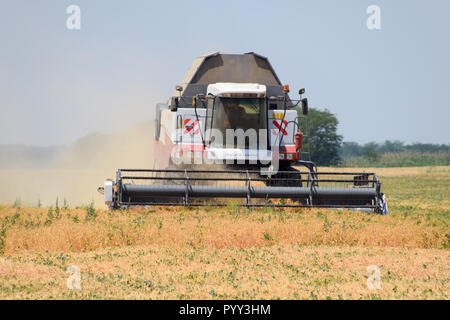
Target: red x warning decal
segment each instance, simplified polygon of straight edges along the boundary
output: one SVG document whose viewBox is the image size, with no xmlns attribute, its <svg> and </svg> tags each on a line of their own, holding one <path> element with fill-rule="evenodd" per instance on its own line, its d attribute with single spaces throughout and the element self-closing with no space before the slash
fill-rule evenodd
<svg viewBox="0 0 450 320">
<path fill-rule="evenodd" d="M 286 120 L 283 120 L 283 127 L 279 124 L 277 120 L 273 120 L 273 123 L 275 127 L 277 127 L 281 133 L 285 136 L 287 135 L 287 131 L 285 129 L 287 125 L 288 124 Z M 278 131 L 274 130 L 272 130 L 272 132 L 274 135 L 278 134 Z"/>
<path fill-rule="evenodd" d="M 198 134 L 200 130 L 198 123 L 199 121 L 195 119 L 185 119 L 184 122 L 185 129 L 184 134 L 188 134 L 190 132 L 194 135 Z"/>
</svg>

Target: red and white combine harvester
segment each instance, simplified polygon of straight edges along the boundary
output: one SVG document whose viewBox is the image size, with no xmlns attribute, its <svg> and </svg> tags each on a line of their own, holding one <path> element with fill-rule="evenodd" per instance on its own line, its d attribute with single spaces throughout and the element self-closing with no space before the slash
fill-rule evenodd
<svg viewBox="0 0 450 320">
<path fill-rule="evenodd" d="M 167 103 L 156 105 L 154 157 L 157 169 L 121 169 L 117 171 L 116 180 L 105 180 L 104 191 L 106 204 L 113 208 L 140 205 L 228 205 L 218 198 L 236 199 L 246 206 L 275 206 L 349 208 L 369 210 L 387 215 L 386 199 L 380 190 L 381 185 L 375 173 L 355 172 L 319 172 L 312 161 L 305 161 L 301 155 L 306 154 L 302 149 L 303 134 L 301 130 L 308 111 L 308 100 L 302 97 L 304 89 L 299 90 L 300 99 L 294 100 L 289 97 L 289 86 L 281 83 L 267 58 L 254 53 L 238 54 L 212 53 L 196 59 L 181 84 L 176 86 L 176 92 Z"/>
</svg>

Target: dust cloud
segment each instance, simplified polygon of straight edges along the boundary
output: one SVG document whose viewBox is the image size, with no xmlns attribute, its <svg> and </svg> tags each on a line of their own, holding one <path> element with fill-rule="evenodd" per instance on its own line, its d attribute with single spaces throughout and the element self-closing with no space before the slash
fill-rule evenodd
<svg viewBox="0 0 450 320">
<path fill-rule="evenodd" d="M 75 206 L 87 204 L 94 200 L 95 207 L 104 207 L 103 196 L 97 192 L 97 188 L 103 185 L 104 180 L 108 178 L 114 179 L 117 168 L 154 168 L 154 122 L 150 120 L 129 127 L 108 135 L 95 133 L 78 140 L 72 145 L 61 150 L 49 163 L 37 168 L 0 170 L 0 203 L 14 203 L 18 198 L 23 205 L 37 206 L 39 199 L 43 206 L 55 205 L 57 197 L 60 205 L 64 204 L 64 198 L 70 206 Z"/>
</svg>

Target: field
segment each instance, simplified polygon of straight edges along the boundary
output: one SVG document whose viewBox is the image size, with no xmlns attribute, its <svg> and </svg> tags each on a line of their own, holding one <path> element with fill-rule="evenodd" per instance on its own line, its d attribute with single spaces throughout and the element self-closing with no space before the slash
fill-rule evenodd
<svg viewBox="0 0 450 320">
<path fill-rule="evenodd" d="M 231 204 L 227 207 L 189 208 L 137 208 L 113 212 L 90 205 L 71 208 L 60 202 L 57 207 L 35 208 L 9 204 L 0 205 L 0 298 L 7 299 L 238 299 L 448 299 L 450 294 L 449 282 L 450 272 L 450 166 L 426 167 L 363 169 L 378 172 L 389 202 L 390 215 L 386 216 L 346 210 L 302 209 L 276 209 L 268 208 L 248 210 Z M 69 265 L 80 269 L 80 289 L 68 289 Z M 374 265 L 380 269 L 380 288 L 369 288 L 366 281 L 374 275 L 367 268 Z"/>
</svg>

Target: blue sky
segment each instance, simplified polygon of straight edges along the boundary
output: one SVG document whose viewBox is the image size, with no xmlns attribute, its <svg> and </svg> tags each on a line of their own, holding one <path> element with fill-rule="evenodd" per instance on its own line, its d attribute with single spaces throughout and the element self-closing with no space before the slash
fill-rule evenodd
<svg viewBox="0 0 450 320">
<path fill-rule="evenodd" d="M 5 0 L 1 2 L 0 21 L 0 144 L 67 145 L 93 131 L 106 133 L 152 117 L 155 103 L 167 100 L 174 88 L 181 80 L 195 57 L 211 51 L 230 53 L 256 52 L 269 58 L 281 81 L 290 84 L 292 92 L 305 86 L 311 107 L 326 108 L 337 115 L 340 122 L 339 131 L 346 141 L 368 142 L 398 139 L 407 142 L 450 143 L 450 103 L 449 96 L 450 74 L 450 2 L 445 0 L 391 1 L 374 0 L 256 1 L 67 1 L 63 0 L 29 1 Z M 75 3 L 81 7 L 81 30 L 67 30 L 66 25 L 66 7 Z M 381 8 L 381 30 L 368 30 L 366 26 L 366 8 L 373 3 Z"/>
</svg>

